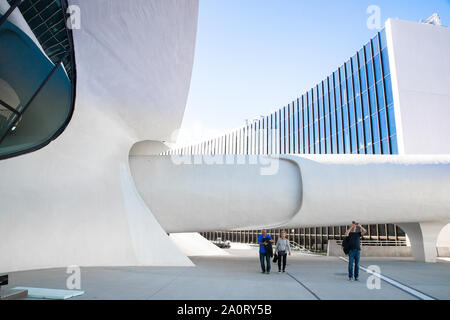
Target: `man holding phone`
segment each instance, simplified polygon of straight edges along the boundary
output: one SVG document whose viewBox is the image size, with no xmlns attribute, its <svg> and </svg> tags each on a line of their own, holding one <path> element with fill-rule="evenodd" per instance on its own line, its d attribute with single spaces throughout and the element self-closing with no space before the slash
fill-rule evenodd
<svg viewBox="0 0 450 320">
<path fill-rule="evenodd" d="M 362 235 L 366 234 L 367 231 L 360 224 L 353 220 L 351 227 L 346 231 L 345 236 L 349 238 L 349 248 L 350 250 L 348 256 L 349 256 L 348 273 L 349 281 L 351 281 L 354 275 L 354 280 L 358 282 L 359 272 L 360 249 L 361 250 L 360 244 L 360 240 Z M 352 269 L 354 264 L 354 270 Z"/>
</svg>

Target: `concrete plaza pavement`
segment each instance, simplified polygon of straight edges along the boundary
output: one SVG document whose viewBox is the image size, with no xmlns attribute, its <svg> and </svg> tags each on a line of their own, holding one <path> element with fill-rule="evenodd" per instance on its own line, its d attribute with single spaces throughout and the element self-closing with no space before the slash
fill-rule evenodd
<svg viewBox="0 0 450 320">
<path fill-rule="evenodd" d="M 260 269 L 257 248 L 251 247 L 246 249 L 228 249 L 229 255 L 223 256 L 191 257 L 196 267 L 81 267 L 81 290 L 85 291 L 84 295 L 71 299 L 173 299 L 254 300 L 258 299 L 269 300 L 277 299 L 288 300 L 296 299 L 307 300 L 328 299 L 351 300 L 377 300 L 381 299 L 396 300 L 418 299 L 417 297 L 382 280 L 380 289 L 369 289 L 366 284 L 369 274 L 361 270 L 359 282 L 347 280 L 347 263 L 336 257 L 330 257 L 294 252 L 288 259 L 287 273 L 278 273 L 278 267 L 273 265 L 271 274 L 262 274 Z M 403 284 L 436 299 L 450 299 L 450 262 L 442 262 L 428 264 L 415 262 L 408 258 L 361 258 L 361 264 L 365 266 L 376 265 L 380 267 L 382 274 Z M 10 273 L 9 289 L 17 286 L 66 289 L 66 281 L 69 276 L 63 268 Z"/>
</svg>

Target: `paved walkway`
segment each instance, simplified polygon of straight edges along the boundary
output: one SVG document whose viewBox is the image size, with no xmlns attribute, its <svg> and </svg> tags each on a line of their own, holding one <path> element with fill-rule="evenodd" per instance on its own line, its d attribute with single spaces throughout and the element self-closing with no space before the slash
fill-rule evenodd
<svg viewBox="0 0 450 320">
<path fill-rule="evenodd" d="M 296 253 L 288 258 L 287 273 L 278 273 L 275 265 L 269 275 L 260 273 L 257 248 L 246 250 L 228 249 L 230 255 L 213 257 L 191 257 L 197 267 L 182 268 L 178 267 L 89 267 L 81 268 L 82 276 L 82 289 L 87 293 L 74 299 L 236 299 L 356 299 L 418 299 L 417 297 L 386 282 L 381 282 L 381 288 L 370 290 L 365 283 L 370 274 L 361 271 L 359 282 L 347 281 L 346 263 L 339 258 L 309 255 Z M 361 258 L 361 265 L 379 265 L 382 274 L 412 288 L 438 299 L 450 299 L 450 263 L 444 262 L 433 264 L 418 263 L 405 258 L 401 259 Z M 66 280 L 68 276 L 65 269 L 49 269 L 11 273 L 9 287 L 20 286 L 52 288 L 65 289 Z"/>
</svg>

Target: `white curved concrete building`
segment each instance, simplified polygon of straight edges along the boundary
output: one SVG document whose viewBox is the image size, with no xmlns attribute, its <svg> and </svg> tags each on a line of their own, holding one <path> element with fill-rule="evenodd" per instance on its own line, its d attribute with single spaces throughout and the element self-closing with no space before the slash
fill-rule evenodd
<svg viewBox="0 0 450 320">
<path fill-rule="evenodd" d="M 172 134 L 181 124 L 188 94 L 194 55 L 198 9 L 198 1 L 155 0 L 121 1 L 100 0 L 90 1 L 69 1 L 81 9 L 81 28 L 73 31 L 77 73 L 76 102 L 72 119 L 63 133 L 46 147 L 31 153 L 0 161 L 0 231 L 2 235 L 0 268 L 2 272 L 73 265 L 87 266 L 130 265 L 193 265 L 190 261 L 171 241 L 138 195 L 131 177 L 128 162 L 130 151 L 136 142 L 147 141 L 134 149 L 160 153 L 163 142 L 174 142 Z"/>
<path fill-rule="evenodd" d="M 177 139 L 172 134 L 181 124 L 189 88 L 194 54 L 198 9 L 198 0 L 135 0 L 131 2 L 104 0 L 87 1 L 71 0 L 69 4 L 80 8 L 80 30 L 73 30 L 73 42 L 76 61 L 76 98 L 71 119 L 50 144 L 36 151 L 0 161 L 0 230 L 1 272 L 75 265 L 88 266 L 166 265 L 175 266 L 192 266 L 191 262 L 169 238 L 166 232 L 186 232 L 206 230 L 329 224 L 346 224 L 357 215 L 364 223 L 393 222 L 403 224 L 412 241 L 417 259 L 432 261 L 436 255 L 432 253 L 439 230 L 450 221 L 450 159 L 445 156 L 414 157 L 406 154 L 419 153 L 410 140 L 415 139 L 412 129 L 401 123 L 406 108 L 413 108 L 415 120 L 421 117 L 421 110 L 409 101 L 408 87 L 393 85 L 395 104 L 403 107 L 395 110 L 399 152 L 403 156 L 292 156 L 271 157 L 267 155 L 256 162 L 245 156 L 228 165 L 217 163 L 223 156 L 201 163 L 185 164 L 178 157 L 154 156 L 168 149 L 164 144 Z M 387 31 L 393 81 L 402 77 L 401 49 L 394 46 L 391 33 L 401 29 L 402 23 L 393 22 Z M 448 115 L 448 87 L 437 87 L 444 92 L 433 93 L 429 90 L 418 96 L 436 95 L 434 109 Z M 435 59 L 430 65 L 444 75 L 450 75 L 448 62 Z M 386 144 L 392 152 L 397 143 L 391 131 Z M 243 145 L 223 151 L 228 155 L 242 153 Z M 448 55 L 450 46 L 444 36 L 444 50 L 435 54 Z M 430 136 L 446 135 L 448 126 Z M 436 147 L 428 145 L 427 154 L 436 153 Z M 274 146 L 268 154 L 284 153 Z M 383 148 L 385 140 L 381 139 L 373 146 Z M 67 75 L 74 72 L 64 65 Z M 4 14 L 8 4 L 2 0 Z M 438 32 L 440 36 L 448 34 L 448 30 Z M 275 170 L 267 169 L 275 163 Z"/>
</svg>

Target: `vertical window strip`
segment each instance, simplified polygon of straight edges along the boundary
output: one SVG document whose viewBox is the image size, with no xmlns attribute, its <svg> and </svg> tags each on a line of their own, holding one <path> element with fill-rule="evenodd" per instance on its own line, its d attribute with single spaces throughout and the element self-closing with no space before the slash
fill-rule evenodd
<svg viewBox="0 0 450 320">
<path fill-rule="evenodd" d="M 366 70 L 368 79 L 368 87 L 372 88 L 374 92 L 375 99 L 370 99 L 370 92 L 368 88 L 369 102 L 369 109 L 371 110 L 370 114 L 372 129 L 372 142 L 373 152 L 377 154 L 382 153 L 380 135 L 381 137 L 379 118 L 377 100 L 377 95 L 375 83 L 375 69 L 373 55 L 373 44 L 371 39 L 366 47 L 366 59 L 370 59 L 368 64 L 373 70 L 372 74 L 369 74 L 368 70 Z M 372 110 L 377 110 L 377 112 L 373 114 Z M 374 137 L 378 137 L 375 142 Z M 372 81 L 373 85 L 371 87 L 370 84 Z"/>
<path fill-rule="evenodd" d="M 382 60 L 382 56 L 381 52 L 382 46 L 381 40 L 382 36 L 380 31 L 378 34 L 377 40 L 379 41 L 380 55 L 379 54 L 381 72 L 382 76 L 381 77 L 383 96 L 385 109 L 384 107 L 383 111 L 385 113 L 385 117 L 386 121 L 385 125 L 387 132 L 387 137 L 386 137 L 388 145 L 388 154 L 392 154 L 393 152 L 390 139 L 391 135 L 390 128 L 392 125 L 390 122 L 391 120 L 388 114 L 388 104 L 386 94 L 386 81 L 385 83 L 386 70 L 383 69 L 385 65 Z M 388 59 L 388 55 L 384 58 Z M 390 69 L 386 72 L 390 73 Z M 387 48 L 384 50 L 388 50 Z M 395 123 L 393 124 L 395 127 Z"/>
<path fill-rule="evenodd" d="M 358 79 L 354 79 L 354 74 L 358 71 L 357 60 L 359 59 L 355 58 L 357 59 L 351 59 L 350 61 L 351 65 L 350 68 L 351 72 L 350 77 L 351 86 L 350 90 L 352 90 L 353 103 L 350 105 L 349 103 L 349 107 L 353 108 L 353 116 L 355 136 L 350 135 L 351 141 L 351 146 L 355 145 L 356 147 L 356 154 L 359 154 L 359 149 L 360 151 L 359 144 L 360 144 L 358 138 L 358 122 L 356 108 L 357 108 L 356 99 L 358 99 L 357 94 L 355 87 L 355 82 L 359 80 Z M 351 126 L 351 122 L 353 121 L 350 121 L 350 128 Z M 352 149 L 352 153 L 354 153 L 353 150 L 353 146 Z M 353 138 L 356 141 L 352 141 Z M 357 57 L 357 52 L 356 55 Z"/>
</svg>

